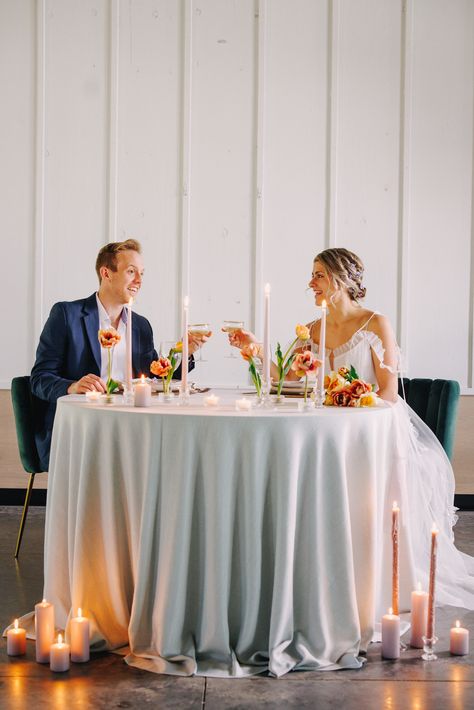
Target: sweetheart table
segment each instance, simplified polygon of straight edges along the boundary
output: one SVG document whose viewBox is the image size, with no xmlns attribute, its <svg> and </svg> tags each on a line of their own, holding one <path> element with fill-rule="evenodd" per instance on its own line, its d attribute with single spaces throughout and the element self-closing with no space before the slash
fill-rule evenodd
<svg viewBox="0 0 474 710">
<path fill-rule="evenodd" d="M 279 676 L 291 670 L 356 668 L 373 637 L 376 624 L 391 603 L 391 551 L 390 522 L 393 499 L 401 499 L 403 467 L 397 459 L 391 406 L 362 409 L 325 408 L 308 412 L 297 412 L 297 405 L 240 412 L 235 410 L 236 392 L 219 392 L 222 405 L 216 408 L 204 407 L 202 395 L 193 395 L 190 406 L 163 404 L 144 409 L 118 405 L 102 406 L 86 403 L 84 396 L 66 396 L 58 401 L 51 450 L 45 538 L 45 597 L 55 605 L 56 625 L 65 628 L 79 606 L 91 621 L 92 650 L 122 650 L 129 664 L 160 673 L 241 676 L 268 671 Z M 404 526 L 400 526 L 401 608 L 409 608 L 409 592 L 414 586 Z"/>
</svg>

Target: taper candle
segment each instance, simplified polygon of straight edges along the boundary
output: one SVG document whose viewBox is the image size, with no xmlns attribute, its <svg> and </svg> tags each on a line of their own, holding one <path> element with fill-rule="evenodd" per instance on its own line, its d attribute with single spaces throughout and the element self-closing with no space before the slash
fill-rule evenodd
<svg viewBox="0 0 474 710">
<path fill-rule="evenodd" d="M 393 613 L 398 616 L 399 613 L 399 516 L 400 510 L 395 500 L 392 509 L 392 603 Z"/>
<path fill-rule="evenodd" d="M 185 296 L 183 300 L 183 324 L 182 347 L 181 379 L 181 394 L 186 396 L 188 387 L 188 370 L 189 348 L 188 338 L 189 316 L 189 297 Z"/>
<path fill-rule="evenodd" d="M 126 344 L 126 378 L 125 387 L 127 391 L 132 392 L 132 380 L 133 376 L 132 365 L 132 310 L 133 298 L 130 298 L 128 303 L 127 310 Z"/>
<path fill-rule="evenodd" d="M 426 637 L 431 640 L 434 636 L 435 616 L 435 591 L 436 571 L 437 549 L 437 537 L 438 531 L 435 525 L 433 525 L 431 536 L 430 574 L 429 585 L 428 611 L 427 618 L 427 626 Z"/>
<path fill-rule="evenodd" d="M 270 378 L 271 356 L 270 331 L 270 295 L 271 289 L 270 284 L 267 283 L 264 288 L 264 329 L 263 352 L 263 380 L 267 393 L 270 393 L 271 383 Z"/>
<path fill-rule="evenodd" d="M 321 365 L 319 369 L 319 394 L 322 403 L 324 400 L 324 395 L 325 387 L 324 389 L 325 369 L 325 353 L 326 331 L 326 325 L 327 307 L 326 300 L 323 300 L 321 307 L 322 311 L 321 316 L 321 322 L 319 344 L 319 358 L 321 361 Z"/>
</svg>

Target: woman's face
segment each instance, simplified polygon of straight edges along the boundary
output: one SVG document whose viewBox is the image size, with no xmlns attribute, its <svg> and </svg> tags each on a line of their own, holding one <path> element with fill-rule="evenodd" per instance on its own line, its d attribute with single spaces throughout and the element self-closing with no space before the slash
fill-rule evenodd
<svg viewBox="0 0 474 710">
<path fill-rule="evenodd" d="M 324 266 L 318 260 L 313 263 L 312 277 L 309 283 L 309 286 L 313 291 L 315 295 L 315 302 L 317 306 L 320 306 L 325 299 L 328 304 L 330 296 L 334 293 L 334 289 L 333 285 L 330 281 L 328 274 Z"/>
</svg>

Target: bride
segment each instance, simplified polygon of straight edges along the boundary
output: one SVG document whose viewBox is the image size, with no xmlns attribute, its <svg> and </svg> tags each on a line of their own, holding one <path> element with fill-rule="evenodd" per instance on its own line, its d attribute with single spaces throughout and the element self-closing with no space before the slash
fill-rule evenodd
<svg viewBox="0 0 474 710">
<path fill-rule="evenodd" d="M 455 547 L 452 529 L 457 519 L 453 505 L 455 483 L 451 464 L 436 436 L 398 394 L 399 350 L 389 321 L 386 316 L 362 307 L 359 302 L 367 293 L 363 283 L 364 265 L 358 256 L 345 248 L 332 248 L 323 251 L 315 257 L 309 287 L 313 290 L 317 307 L 325 300 L 327 304 L 325 371 L 353 366 L 362 380 L 375 384 L 378 395 L 393 407 L 396 448 L 394 455 L 394 468 L 397 472 L 397 484 L 403 515 L 402 524 L 406 529 L 413 576 L 427 588 L 429 564 L 429 550 L 430 532 L 434 523 L 438 529 L 437 603 L 474 609 L 474 559 L 462 553 Z M 231 345 L 241 348 L 257 340 L 253 333 L 241 330 L 228 335 Z M 317 352 L 320 336 L 320 321 L 316 320 L 309 324 L 312 350 Z M 277 367 L 272 363 L 272 378 L 277 379 Z M 297 379 L 296 374 L 290 370 L 287 379 Z"/>
</svg>

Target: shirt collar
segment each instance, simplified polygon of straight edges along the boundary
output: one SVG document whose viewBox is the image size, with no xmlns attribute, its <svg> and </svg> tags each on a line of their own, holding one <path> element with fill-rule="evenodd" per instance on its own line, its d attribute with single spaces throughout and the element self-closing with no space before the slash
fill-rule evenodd
<svg viewBox="0 0 474 710">
<path fill-rule="evenodd" d="M 96 294 L 96 298 L 98 310 L 99 322 L 107 321 L 110 325 L 111 321 L 108 313 L 100 300 L 99 296 L 97 291 Z M 127 321 L 127 309 L 123 306 L 121 314 L 121 319 L 126 325 Z"/>
</svg>

